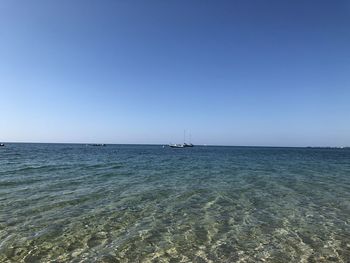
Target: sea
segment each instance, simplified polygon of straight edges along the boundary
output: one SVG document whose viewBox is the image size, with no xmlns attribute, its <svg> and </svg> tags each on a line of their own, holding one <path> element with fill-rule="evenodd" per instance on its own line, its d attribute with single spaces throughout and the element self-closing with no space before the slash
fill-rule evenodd
<svg viewBox="0 0 350 263">
<path fill-rule="evenodd" d="M 198 146 L 187 148 L 174 149 L 160 145 L 118 145 L 92 146 L 81 144 L 33 144 L 9 143 L 0 148 L 0 262 L 202 262 L 350 262 L 350 149 Z"/>
</svg>

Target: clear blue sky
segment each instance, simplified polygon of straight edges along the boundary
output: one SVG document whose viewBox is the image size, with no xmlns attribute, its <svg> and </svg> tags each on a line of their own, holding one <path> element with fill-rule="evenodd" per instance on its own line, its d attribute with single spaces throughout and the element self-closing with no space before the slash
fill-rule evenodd
<svg viewBox="0 0 350 263">
<path fill-rule="evenodd" d="M 159 143 L 182 142 L 183 129 L 191 130 L 194 143 L 201 144 L 295 146 L 319 145 L 324 146 L 350 145 L 350 1 L 331 1 L 276 1 L 202 1 L 162 1 L 87 1 L 83 0 L 37 1 L 2 0 L 0 7 L 0 141 L 140 143 Z"/>
</svg>

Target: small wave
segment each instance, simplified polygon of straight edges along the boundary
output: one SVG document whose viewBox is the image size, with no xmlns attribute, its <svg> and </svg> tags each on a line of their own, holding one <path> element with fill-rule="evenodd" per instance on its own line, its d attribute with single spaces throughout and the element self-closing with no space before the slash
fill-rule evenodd
<svg viewBox="0 0 350 263">
<path fill-rule="evenodd" d="M 102 176 L 100 177 L 105 178 L 109 178 L 114 177 L 121 176 L 124 174 L 113 172 L 108 172 L 100 175 Z"/>
<path fill-rule="evenodd" d="M 87 165 L 81 168 L 101 168 L 105 166 L 105 164 L 101 163 L 99 164 L 97 164 Z"/>
<path fill-rule="evenodd" d="M 15 180 L 0 181 L 1 186 L 4 187 L 14 187 L 24 185 L 28 185 L 43 181 L 40 179 L 27 178 L 29 179 Z"/>
<path fill-rule="evenodd" d="M 113 163 L 98 163 L 100 164 L 87 165 L 82 167 L 82 169 L 118 169 L 122 167 L 122 165 L 118 163 L 117 164 Z"/>
<path fill-rule="evenodd" d="M 8 173 L 6 174 L 12 173 L 10 174 L 17 173 L 27 172 L 36 171 L 41 171 L 50 172 L 55 170 L 59 170 L 66 169 L 68 168 L 64 166 L 52 165 L 42 165 L 38 166 L 27 166 L 12 170 L 3 171 L 2 173 Z"/>
<path fill-rule="evenodd" d="M 119 169 L 123 167 L 121 164 L 117 164 L 110 166 L 109 169 Z"/>
</svg>

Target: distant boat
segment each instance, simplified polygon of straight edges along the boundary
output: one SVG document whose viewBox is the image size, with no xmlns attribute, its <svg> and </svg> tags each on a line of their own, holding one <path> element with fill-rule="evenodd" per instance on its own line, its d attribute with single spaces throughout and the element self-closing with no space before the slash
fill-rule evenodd
<svg viewBox="0 0 350 263">
<path fill-rule="evenodd" d="M 192 137 L 190 132 L 189 136 L 189 143 L 186 143 L 186 130 L 184 130 L 184 147 L 193 147 L 194 146 L 191 141 L 192 141 Z"/>
<path fill-rule="evenodd" d="M 184 148 L 185 147 L 184 144 L 169 144 L 169 147 L 174 148 Z"/>
<path fill-rule="evenodd" d="M 6 146 L 5 145 L 4 143 L 0 143 L 0 147 L 2 146 Z"/>
<path fill-rule="evenodd" d="M 191 143 L 191 133 L 190 136 L 190 143 L 186 143 L 186 130 L 184 130 L 184 143 L 180 144 L 169 144 L 169 147 L 174 148 L 184 148 L 191 147 L 195 146 Z"/>
<path fill-rule="evenodd" d="M 106 144 L 89 144 L 86 146 L 106 146 Z"/>
<path fill-rule="evenodd" d="M 192 143 L 188 144 L 189 143 L 185 143 L 181 144 L 169 144 L 169 147 L 174 148 L 182 148 L 193 147 L 194 145 Z"/>
</svg>

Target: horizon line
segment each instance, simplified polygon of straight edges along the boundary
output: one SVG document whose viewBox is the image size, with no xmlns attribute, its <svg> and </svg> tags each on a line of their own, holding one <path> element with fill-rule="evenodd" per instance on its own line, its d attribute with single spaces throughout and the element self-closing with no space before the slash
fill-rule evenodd
<svg viewBox="0 0 350 263">
<path fill-rule="evenodd" d="M 9 144 L 66 144 L 87 145 L 95 144 L 116 145 L 149 145 L 149 146 L 153 145 L 157 145 L 162 146 L 169 145 L 168 143 L 164 144 L 158 143 L 108 143 L 86 142 L 42 142 L 32 141 L 34 142 L 26 141 L 1 141 L 0 143 Z M 194 146 L 213 147 L 251 147 L 272 148 L 350 148 L 350 146 L 310 146 L 312 145 L 304 146 L 283 146 L 261 145 L 236 145 L 214 144 L 194 144 Z"/>
</svg>

